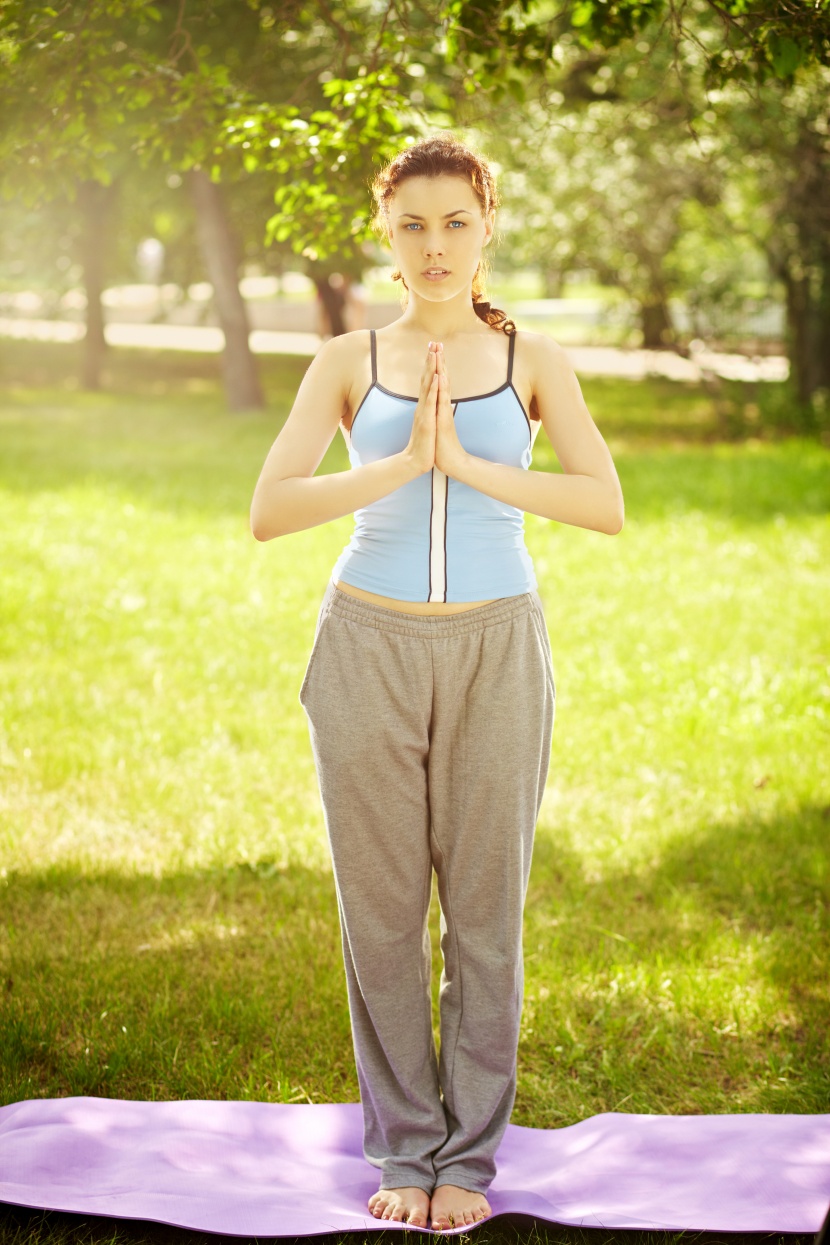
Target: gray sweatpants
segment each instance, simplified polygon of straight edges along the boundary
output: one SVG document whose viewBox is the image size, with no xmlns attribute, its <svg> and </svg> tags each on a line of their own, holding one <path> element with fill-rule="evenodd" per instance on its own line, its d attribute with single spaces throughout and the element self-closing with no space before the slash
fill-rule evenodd
<svg viewBox="0 0 830 1245">
<path fill-rule="evenodd" d="M 535 590 L 449 616 L 422 616 L 388 609 L 350 596 L 329 581 L 299 699 L 307 715 L 336 884 L 356 1065 L 363 1109 L 365 1158 L 382 1170 L 381 1187 L 457 1185 L 484 1194 L 496 1174 L 495 1154 L 510 1118 L 516 1090 L 516 1060 L 523 993 L 522 920 L 535 827 L 548 773 L 555 707 L 555 689 L 550 644 L 541 600 Z M 433 868 L 437 876 L 441 912 L 440 1063 L 436 1055 L 431 1022 L 429 912 Z"/>
</svg>

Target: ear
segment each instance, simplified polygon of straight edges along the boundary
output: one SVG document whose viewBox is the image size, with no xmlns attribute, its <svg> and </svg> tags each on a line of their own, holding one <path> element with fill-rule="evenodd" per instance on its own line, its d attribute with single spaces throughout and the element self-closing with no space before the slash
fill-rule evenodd
<svg viewBox="0 0 830 1245">
<path fill-rule="evenodd" d="M 483 245 L 487 245 L 490 241 L 493 235 L 495 226 L 495 209 L 492 209 L 485 218 L 485 236 Z"/>
</svg>

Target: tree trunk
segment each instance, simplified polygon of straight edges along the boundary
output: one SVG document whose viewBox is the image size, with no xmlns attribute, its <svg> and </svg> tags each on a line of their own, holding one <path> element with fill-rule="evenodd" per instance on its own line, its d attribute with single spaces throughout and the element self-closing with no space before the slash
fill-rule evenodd
<svg viewBox="0 0 830 1245">
<path fill-rule="evenodd" d="M 542 297 L 548 299 L 557 299 L 562 298 L 565 284 L 566 270 L 559 268 L 544 268 L 542 271 L 542 280 L 543 292 Z"/>
<path fill-rule="evenodd" d="M 642 303 L 640 309 L 640 315 L 643 349 L 671 349 L 674 344 L 674 332 L 669 309 L 662 295 L 657 294 Z"/>
<path fill-rule="evenodd" d="M 328 275 L 313 277 L 323 312 L 324 326 L 333 338 L 343 334 L 347 331 L 344 313 L 346 304 L 345 287 L 330 284 Z"/>
<path fill-rule="evenodd" d="M 795 175 L 788 178 L 784 215 L 796 225 L 797 249 L 772 257 L 772 267 L 786 288 L 787 343 L 792 381 L 800 404 L 811 404 L 817 389 L 828 384 L 830 369 L 827 354 L 830 342 L 830 197 L 830 164 L 826 157 L 826 141 L 819 126 L 813 126 L 807 117 L 801 117 L 796 144 L 791 151 L 791 165 Z"/>
<path fill-rule="evenodd" d="M 104 331 L 104 318 L 101 298 L 104 285 L 105 262 L 113 208 L 116 200 L 116 183 L 105 184 L 92 180 L 84 180 L 79 184 L 78 201 L 82 219 L 79 241 L 79 251 L 86 297 L 85 331 L 81 376 L 82 386 L 88 390 L 99 390 L 101 382 L 101 370 L 107 346 Z"/>
<path fill-rule="evenodd" d="M 223 372 L 228 406 L 235 411 L 262 409 L 265 405 L 255 358 L 250 348 L 247 309 L 239 289 L 236 247 L 219 187 L 203 170 L 193 169 L 188 176 L 195 209 L 200 247 L 207 273 L 213 287 L 216 308 L 225 340 L 223 356 Z"/>
<path fill-rule="evenodd" d="M 825 246 L 822 253 L 822 264 L 819 297 L 817 333 L 817 361 L 818 383 L 823 388 L 830 389 L 830 246 Z"/>
<path fill-rule="evenodd" d="M 809 276 L 805 273 L 793 274 L 789 264 L 780 269 L 786 292 L 786 315 L 788 350 L 792 378 L 799 403 L 808 403 L 818 384 L 818 370 L 819 362 L 814 348 L 817 344 L 815 309 L 810 306 Z"/>
</svg>

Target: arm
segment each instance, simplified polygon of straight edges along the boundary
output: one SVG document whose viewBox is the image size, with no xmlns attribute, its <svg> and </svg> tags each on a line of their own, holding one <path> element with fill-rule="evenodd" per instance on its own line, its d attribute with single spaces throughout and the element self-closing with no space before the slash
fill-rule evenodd
<svg viewBox="0 0 830 1245">
<path fill-rule="evenodd" d="M 542 423 L 565 474 L 531 471 L 464 454 L 453 477 L 507 504 L 542 517 L 610 534 L 620 532 L 624 521 L 624 501 L 618 476 L 609 451 L 586 406 L 578 380 L 563 348 L 552 339 L 540 334 L 527 335 L 526 340 L 532 344 L 533 395 Z"/>
<path fill-rule="evenodd" d="M 337 431 L 346 402 L 350 364 L 354 356 L 354 342 L 351 333 L 326 340 L 313 359 L 303 379 L 290 414 L 268 454 L 255 488 L 250 511 L 251 531 L 260 542 L 337 519 L 381 498 L 422 473 L 405 451 L 356 468 L 317 477 L 315 473 Z"/>
</svg>

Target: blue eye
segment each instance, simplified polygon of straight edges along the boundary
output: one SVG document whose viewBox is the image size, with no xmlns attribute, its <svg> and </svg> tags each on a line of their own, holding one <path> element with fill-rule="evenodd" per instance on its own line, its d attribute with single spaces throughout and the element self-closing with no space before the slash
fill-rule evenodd
<svg viewBox="0 0 830 1245">
<path fill-rule="evenodd" d="M 413 228 L 420 228 L 419 222 L 409 222 L 404 228 L 406 232 Z M 458 225 L 465 228 L 465 223 L 458 220 L 451 220 L 448 224 L 454 225 Z"/>
</svg>

